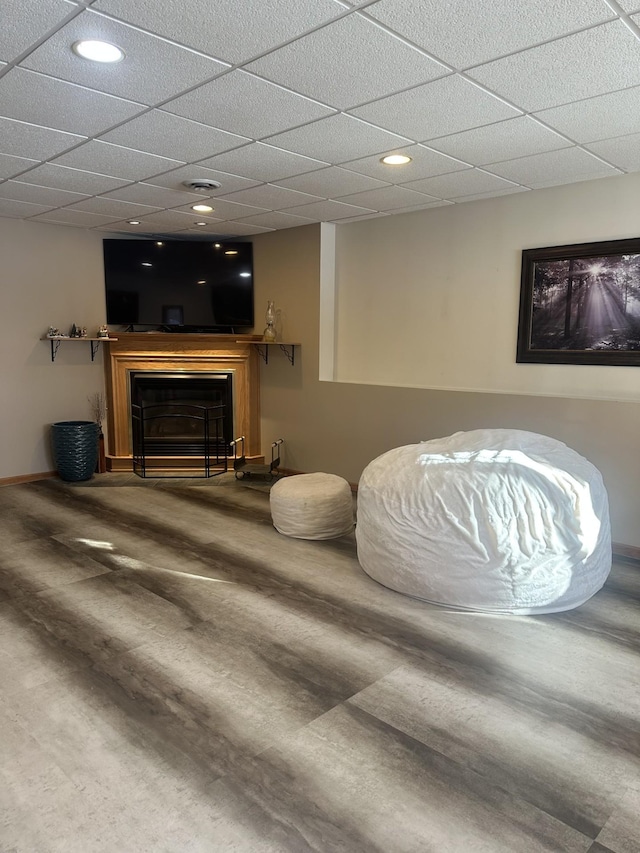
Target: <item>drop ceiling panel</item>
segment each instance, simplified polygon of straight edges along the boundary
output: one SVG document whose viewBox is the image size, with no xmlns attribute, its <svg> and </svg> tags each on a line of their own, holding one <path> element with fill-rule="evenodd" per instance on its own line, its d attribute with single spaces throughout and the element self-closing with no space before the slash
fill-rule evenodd
<svg viewBox="0 0 640 853">
<path fill-rule="evenodd" d="M 455 198 L 455 203 L 460 203 L 498 197 L 506 195 L 511 195 L 523 192 L 530 192 L 529 188 L 520 186 L 510 187 L 506 186 L 496 190 L 480 193 L 476 193 Z"/>
<path fill-rule="evenodd" d="M 627 172 L 640 171 L 640 133 L 630 135 L 588 144 L 587 148 L 614 165 Z"/>
<path fill-rule="evenodd" d="M 614 18 L 610 8 L 601 0 L 574 0 L 550 3 L 546 0 L 528 0 L 516 3 L 511 0 L 466 0 L 463 7 L 456 3 L 439 0 L 382 0 L 365 10 L 368 14 L 410 39 L 437 57 L 460 70 Z"/>
<path fill-rule="evenodd" d="M 142 105 L 100 93 L 66 82 L 57 80 L 38 73 L 19 68 L 15 68 L 8 71 L 0 80 L 0 108 L 4 116 L 59 130 L 90 136 L 100 133 L 115 125 L 132 117 L 143 109 Z"/>
<path fill-rule="evenodd" d="M 36 204 L 9 199 L 0 197 L 0 216 L 21 219 L 28 218 L 47 211 L 50 208 L 45 204 Z"/>
<path fill-rule="evenodd" d="M 141 225 L 134 228 L 142 231 L 145 229 L 155 231 L 161 231 L 165 226 L 180 229 L 185 229 L 193 226 L 194 221 L 198 218 L 193 212 L 178 211 L 174 210 L 164 210 L 142 217 L 135 217 L 141 220 Z"/>
<path fill-rule="evenodd" d="M 219 189 L 208 190 L 204 196 L 214 196 L 256 185 L 257 181 L 241 177 L 212 169 L 205 168 L 202 164 L 184 166 L 154 177 L 148 182 L 155 186 L 183 191 L 187 188 L 183 187 L 183 181 L 187 180 L 200 179 L 214 180 L 222 184 Z"/>
<path fill-rule="evenodd" d="M 309 224 L 316 220 L 289 214 L 274 211 L 240 219 L 237 224 L 244 224 L 252 226 L 258 226 L 273 229 L 280 229 L 294 227 Z"/>
<path fill-rule="evenodd" d="M 211 202 L 214 209 L 213 213 L 209 214 L 203 214 L 192 211 L 187 207 L 180 208 L 183 212 L 190 213 L 192 221 L 197 219 L 205 221 L 210 218 L 229 220 L 244 218 L 251 215 L 265 212 L 265 208 L 216 198 Z"/>
<path fill-rule="evenodd" d="M 475 169 L 411 182 L 404 185 L 408 188 L 444 199 L 453 199 L 477 193 L 498 191 L 511 188 L 513 183 Z"/>
<path fill-rule="evenodd" d="M 257 139 L 282 131 L 331 114 L 332 110 L 309 99 L 238 69 L 167 103 L 162 107 L 166 111 L 231 132 Z"/>
<path fill-rule="evenodd" d="M 89 195 L 104 193 L 127 184 L 126 180 L 102 175 L 49 163 L 45 163 L 20 176 L 21 181 L 47 187 L 75 191 Z"/>
<path fill-rule="evenodd" d="M 59 154 L 83 141 L 85 137 L 27 123 L 7 118 L 0 118 L 0 136 L 3 151 L 8 154 L 33 158 L 37 160 L 44 160 Z"/>
<path fill-rule="evenodd" d="M 36 186 L 18 181 L 6 181 L 0 185 L 0 197 L 38 204 L 46 205 L 51 208 L 64 206 L 86 198 L 83 194 L 75 192 Z"/>
<path fill-rule="evenodd" d="M 640 10 L 640 2 L 637 0 L 618 0 L 620 7 L 627 12 L 635 12 Z"/>
<path fill-rule="evenodd" d="M 186 162 L 197 161 L 246 143 L 248 139 L 159 110 L 152 110 L 101 136 L 101 140 Z"/>
<path fill-rule="evenodd" d="M 378 125 L 399 132 L 416 141 L 423 141 L 500 121 L 520 114 L 518 110 L 511 107 L 460 77 L 452 75 L 407 91 L 379 100 L 353 111 L 354 115 Z"/>
<path fill-rule="evenodd" d="M 40 0 L 36 3 L 20 3 L 14 0 L 10 3 L 3 3 L 2 24 L 0 28 L 0 59 L 9 62 L 14 60 L 34 42 L 45 36 L 47 32 L 59 25 L 66 17 L 78 11 L 78 7 L 63 0 Z M 9 14 L 8 5 L 14 6 L 20 14 Z"/>
<path fill-rule="evenodd" d="M 383 181 L 339 167 L 329 167 L 308 174 L 287 178 L 277 182 L 281 186 L 327 198 L 374 189 L 389 185 Z"/>
<path fill-rule="evenodd" d="M 303 156 L 262 143 L 251 144 L 216 156 L 201 162 L 197 168 L 204 166 L 247 177 L 259 182 L 270 182 L 319 169 L 324 168 L 327 164 L 318 160 Z"/>
<path fill-rule="evenodd" d="M 640 132 L 640 85 L 625 90 L 603 95 L 586 100 L 542 111 L 536 114 L 541 120 L 580 143 L 585 143 Z"/>
<path fill-rule="evenodd" d="M 50 211 L 43 215 L 34 217 L 35 221 L 49 222 L 55 224 L 61 224 L 86 228 L 94 228 L 108 223 L 113 222 L 113 216 L 99 215 L 70 208 L 60 208 L 55 210 Z"/>
<path fill-rule="evenodd" d="M 106 216 L 110 216 L 113 220 L 120 219 L 139 218 L 146 214 L 157 212 L 158 208 L 137 203 L 129 203 L 105 197 L 96 197 L 82 201 L 71 206 L 71 210 L 81 211 Z"/>
<path fill-rule="evenodd" d="M 501 161 L 571 146 L 571 142 L 527 116 L 515 118 L 434 140 L 429 143 L 433 148 L 477 166 L 481 166 L 491 162 Z"/>
<path fill-rule="evenodd" d="M 169 189 L 145 183 L 134 183 L 106 193 L 101 197 L 115 199 L 121 201 L 148 205 L 158 208 L 169 208 L 187 204 L 196 204 L 206 200 L 207 196 L 185 190 Z"/>
<path fill-rule="evenodd" d="M 290 210 L 284 211 L 318 221 L 334 221 L 339 219 L 371 213 L 371 209 L 332 200 L 327 200 L 297 207 Z"/>
<path fill-rule="evenodd" d="M 582 149 L 575 147 L 494 164 L 487 166 L 487 170 L 505 178 L 532 188 L 541 188 L 576 181 L 593 179 L 616 175 L 617 171 Z"/>
<path fill-rule="evenodd" d="M 134 181 L 143 180 L 153 175 L 166 171 L 172 167 L 182 165 L 179 161 L 173 160 L 118 146 L 108 143 L 94 140 L 83 144 L 73 151 L 61 156 L 53 161 L 59 164 Z"/>
<path fill-rule="evenodd" d="M 322 200 L 322 197 L 268 184 L 240 191 L 224 197 L 228 200 L 245 204 L 250 204 L 267 209 L 275 210 L 293 207 L 302 204 L 306 204 L 316 201 Z M 217 197 L 215 205 L 219 206 L 221 199 Z"/>
<path fill-rule="evenodd" d="M 454 202 L 446 200 L 436 200 L 438 201 L 429 202 L 419 205 L 406 208 L 397 208 L 391 209 L 385 212 L 385 215 L 397 215 L 403 213 L 411 213 L 427 209 L 438 207 L 451 206 Z M 428 196 L 424 196 L 425 198 L 429 198 Z"/>
<path fill-rule="evenodd" d="M 266 56 L 248 66 L 250 70 L 282 85 L 289 85 L 294 79 L 296 90 L 336 108 L 344 109 L 441 76 L 449 72 L 446 68 L 359 15 L 353 15 L 333 23 Z"/>
<path fill-rule="evenodd" d="M 98 0 L 94 7 L 149 30 L 234 64 L 258 55 L 336 17 L 345 10 L 331 0 L 271 0 L 267 4 L 262 0 L 253 0 L 240 3 L 236 0 L 182 0 L 177 14 L 174 0 Z"/>
<path fill-rule="evenodd" d="M 189 236 L 196 235 L 203 237 L 204 234 L 220 236 L 249 236 L 261 233 L 265 233 L 274 229 L 252 225 L 240 222 L 229 222 L 225 221 L 218 224 L 213 223 L 205 228 L 197 229 L 189 229 L 184 233 Z"/>
<path fill-rule="evenodd" d="M 330 164 L 337 165 L 347 161 L 378 153 L 385 153 L 407 142 L 405 138 L 396 135 L 344 114 L 338 114 L 312 124 L 271 137 L 266 142 L 290 151 L 320 160 L 324 158 Z"/>
<path fill-rule="evenodd" d="M 430 148 L 420 145 L 410 145 L 387 152 L 409 155 L 412 159 L 410 163 L 400 166 L 390 166 L 381 162 L 380 156 L 376 155 L 343 163 L 344 169 L 351 170 L 392 183 L 400 183 L 439 175 L 471 168 L 468 164 L 435 151 Z"/>
<path fill-rule="evenodd" d="M 528 111 L 537 111 L 573 101 L 640 84 L 640 40 L 619 20 L 522 52 L 476 68 L 469 72 L 470 76 Z"/>
<path fill-rule="evenodd" d="M 63 27 L 21 63 L 23 67 L 49 74 L 56 77 L 120 97 L 152 105 L 171 97 L 182 91 L 224 71 L 228 66 L 224 64 L 90 11 L 84 11 L 70 23 Z M 127 60 L 112 64 L 101 64 L 90 62 L 76 55 L 71 49 L 72 44 L 81 39 L 95 39 L 117 44 L 125 53 Z M 159 67 L 167 70 L 163 75 L 156 72 Z"/>
<path fill-rule="evenodd" d="M 37 165 L 39 161 L 6 154 L 0 154 L 0 179 L 10 178 L 23 172 L 31 166 Z"/>
<path fill-rule="evenodd" d="M 395 186 L 376 189 L 350 195 L 340 196 L 339 201 L 379 211 L 384 211 L 396 208 L 406 208 L 440 200 L 436 197 L 424 195 L 406 187 Z"/>
</svg>

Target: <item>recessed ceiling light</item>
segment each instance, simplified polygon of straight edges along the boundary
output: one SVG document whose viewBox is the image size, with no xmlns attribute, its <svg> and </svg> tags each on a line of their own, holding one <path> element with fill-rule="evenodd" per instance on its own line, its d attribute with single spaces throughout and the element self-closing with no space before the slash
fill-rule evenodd
<svg viewBox="0 0 640 853">
<path fill-rule="evenodd" d="M 209 223 L 202 221 L 198 221 L 194 223 L 197 226 L 205 226 Z"/>
<path fill-rule="evenodd" d="M 95 40 L 81 40 L 76 42 L 72 46 L 72 50 L 79 56 L 87 60 L 104 63 L 115 63 L 121 61 L 124 57 L 124 51 L 116 45 L 106 42 Z"/>
<path fill-rule="evenodd" d="M 206 204 L 197 204 L 193 205 L 191 209 L 197 212 L 201 212 L 206 213 L 211 212 L 215 209 L 211 206 Z"/>
<path fill-rule="evenodd" d="M 152 267 L 152 264 L 149 262 L 142 262 L 141 265 L 147 267 Z"/>
<path fill-rule="evenodd" d="M 212 245 L 214 245 L 214 248 L 218 249 L 221 248 L 221 244 L 220 243 L 216 243 Z"/>
<path fill-rule="evenodd" d="M 406 155 L 398 154 L 394 154 L 383 157 L 380 162 L 387 165 L 404 165 L 411 162 L 412 158 Z"/>
<path fill-rule="evenodd" d="M 197 283 L 198 285 L 202 285 L 206 284 L 206 280 L 198 280 Z"/>
<path fill-rule="evenodd" d="M 127 220 L 128 224 L 133 225 L 139 225 L 141 224 L 139 220 Z"/>
<path fill-rule="evenodd" d="M 162 246 L 165 244 L 161 241 L 157 241 L 156 244 L 158 246 Z"/>
<path fill-rule="evenodd" d="M 251 277 L 251 273 L 247 272 L 242 272 L 238 275 L 240 275 L 240 277 Z"/>
<path fill-rule="evenodd" d="M 237 255 L 239 251 L 235 250 L 227 250 L 223 253 L 226 255 Z"/>
</svg>

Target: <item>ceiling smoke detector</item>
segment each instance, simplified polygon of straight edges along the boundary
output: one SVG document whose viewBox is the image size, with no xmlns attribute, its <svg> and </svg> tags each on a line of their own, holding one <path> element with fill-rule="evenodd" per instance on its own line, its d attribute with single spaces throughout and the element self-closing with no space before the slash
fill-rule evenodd
<svg viewBox="0 0 640 853">
<path fill-rule="evenodd" d="M 221 183 L 209 179 L 204 178 L 198 179 L 187 180 L 183 182 L 183 185 L 196 192 L 206 193 L 221 187 Z"/>
</svg>

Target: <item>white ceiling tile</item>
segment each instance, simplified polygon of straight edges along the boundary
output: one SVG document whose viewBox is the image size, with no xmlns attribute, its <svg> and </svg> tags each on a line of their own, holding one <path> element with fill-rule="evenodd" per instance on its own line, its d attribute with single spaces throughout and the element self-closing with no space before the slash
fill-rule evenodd
<svg viewBox="0 0 640 853">
<path fill-rule="evenodd" d="M 279 211 L 273 211 L 244 218 L 238 221 L 238 224 L 254 225 L 268 228 L 279 229 L 299 226 L 311 223 L 315 220 L 290 214 L 286 214 Z"/>
<path fill-rule="evenodd" d="M 56 224 L 61 224 L 86 228 L 90 228 L 105 224 L 113 221 L 113 216 L 99 215 L 83 211 L 77 210 L 68 207 L 50 211 L 40 216 L 33 217 L 35 221 L 44 221 Z"/>
<path fill-rule="evenodd" d="M 276 182 L 281 186 L 326 198 L 331 198 L 336 196 L 359 192 L 389 185 L 383 181 L 339 167 L 328 167 L 320 170 L 286 179 Z"/>
<path fill-rule="evenodd" d="M 154 224 L 146 223 L 145 228 L 141 225 L 135 226 L 130 224 L 126 221 L 114 221 L 110 218 L 106 224 L 94 226 L 94 230 L 116 234 L 124 233 L 138 236 L 142 238 L 153 236 L 183 233 L 186 229 L 181 225 L 165 223 L 160 227 Z"/>
<path fill-rule="evenodd" d="M 258 139 L 332 114 L 332 110 L 309 99 L 241 70 L 236 70 L 167 103 L 162 107 L 166 111 L 243 136 Z"/>
<path fill-rule="evenodd" d="M 336 220 L 340 224 L 347 224 L 373 219 L 379 219 L 390 214 L 387 212 L 375 212 L 358 216 L 343 218 Z"/>
<path fill-rule="evenodd" d="M 0 101 L 3 115 L 42 126 L 87 136 L 95 135 L 141 112 L 141 105 L 109 95 L 96 92 L 74 84 L 54 79 L 38 73 L 15 67 L 0 78 Z"/>
<path fill-rule="evenodd" d="M 640 132 L 640 85 L 628 89 L 599 96 L 589 99 L 542 111 L 536 114 L 541 120 L 580 143 L 584 143 Z"/>
<path fill-rule="evenodd" d="M 30 167 L 36 165 L 39 161 L 6 154 L 0 154 L 0 179 L 4 179 L 12 177 L 19 174 Z"/>
<path fill-rule="evenodd" d="M 438 207 L 451 206 L 454 202 L 446 200 L 437 200 L 439 201 L 430 202 L 416 206 L 406 207 L 408 208 L 391 209 L 385 212 L 388 215 L 396 215 L 406 213 L 411 213 L 419 211 Z"/>
<path fill-rule="evenodd" d="M 21 219 L 37 215 L 50 209 L 46 204 L 36 204 L 9 199 L 0 198 L 0 217 L 8 217 Z"/>
<path fill-rule="evenodd" d="M 459 3 L 438 0 L 382 0 L 366 9 L 367 13 L 444 61 L 459 69 L 466 68 L 614 18 L 614 14 L 608 6 L 600 0 L 570 0 L 566 2 L 550 2 L 546 0 L 489 0 L 467 0 L 462 7 Z"/>
<path fill-rule="evenodd" d="M 327 164 L 318 160 L 303 156 L 262 143 L 257 142 L 202 161 L 197 168 L 204 166 L 213 169 L 219 169 L 225 172 L 247 177 L 259 182 L 270 182 L 319 169 L 324 168 Z"/>
<path fill-rule="evenodd" d="M 70 209 L 111 217 L 115 220 L 118 219 L 139 218 L 144 215 L 156 212 L 158 208 L 137 203 L 129 203 L 102 196 L 88 199 L 72 205 Z"/>
<path fill-rule="evenodd" d="M 246 143 L 246 138 L 220 130 L 159 110 L 153 110 L 136 118 L 101 136 L 101 140 L 185 162 L 191 162 L 203 159 Z"/>
<path fill-rule="evenodd" d="M 13 61 L 34 42 L 40 39 L 49 31 L 57 26 L 70 14 L 78 11 L 77 7 L 61 0 L 40 0 L 36 3 L 25 3 L 18 0 L 5 0 L 2 4 L 2 25 L 0 29 L 0 59 L 7 61 Z"/>
<path fill-rule="evenodd" d="M 618 0 L 619 5 L 624 11 L 629 12 L 635 12 L 640 11 L 640 2 L 637 0 Z"/>
<path fill-rule="evenodd" d="M 477 166 L 492 162 L 501 161 L 571 146 L 571 142 L 540 124 L 528 116 L 521 116 L 491 125 L 466 131 L 428 142 L 433 148 Z"/>
<path fill-rule="evenodd" d="M 204 233 L 213 234 L 220 236 L 248 236 L 260 233 L 265 233 L 275 229 L 238 222 L 222 221 L 217 225 L 213 224 L 207 228 L 197 229 L 188 229 L 185 233 L 190 235 L 197 233 L 201 235 Z"/>
<path fill-rule="evenodd" d="M 336 201 L 326 200 L 306 205 L 299 206 L 283 212 L 289 212 L 293 214 L 303 216 L 318 221 L 329 221 L 371 213 L 371 209 Z"/>
<path fill-rule="evenodd" d="M 121 201 L 148 205 L 158 208 L 170 208 L 188 204 L 194 204 L 206 200 L 207 196 L 188 191 L 155 186 L 147 183 L 134 183 L 106 193 L 101 197 L 115 199 Z"/>
<path fill-rule="evenodd" d="M 158 103 L 224 71 L 227 65 L 93 12 L 87 9 L 48 39 L 22 62 L 21 66 L 103 92 L 151 105 Z M 125 53 L 123 61 L 112 64 L 102 64 L 90 62 L 76 55 L 71 49 L 72 44 L 81 39 L 93 39 L 106 41 L 118 45 Z M 167 73 L 159 74 L 157 68 L 167 69 Z"/>
<path fill-rule="evenodd" d="M 245 204 L 233 201 L 225 200 L 217 197 L 210 202 L 214 208 L 213 212 L 209 214 L 204 214 L 191 211 L 185 206 L 177 209 L 190 213 L 193 219 L 200 219 L 205 221 L 208 219 L 217 219 L 232 220 L 246 217 L 252 215 L 265 212 L 266 208 L 259 206 Z"/>
<path fill-rule="evenodd" d="M 582 149 L 574 147 L 557 151 L 540 154 L 490 165 L 485 168 L 497 175 L 535 189 L 576 181 L 593 179 L 620 174 L 616 170 L 606 165 Z"/>
<path fill-rule="evenodd" d="M 164 210 L 141 217 L 134 217 L 141 221 L 141 231 L 145 228 L 157 231 L 161 230 L 165 227 L 174 227 L 184 229 L 191 227 L 196 219 L 201 218 L 192 212 L 172 210 Z"/>
<path fill-rule="evenodd" d="M 337 165 L 347 161 L 396 148 L 406 143 L 406 139 L 370 125 L 353 117 L 343 114 L 338 114 L 309 125 L 274 136 L 267 140 L 270 144 L 319 160 L 323 158 L 327 164 Z"/>
<path fill-rule="evenodd" d="M 399 132 L 416 141 L 422 141 L 493 123 L 500 120 L 516 116 L 520 113 L 496 98 L 479 89 L 470 82 L 455 74 L 407 91 L 379 100 L 353 111 L 354 115 L 378 125 Z"/>
<path fill-rule="evenodd" d="M 468 164 L 442 154 L 422 145 L 411 145 L 384 152 L 385 154 L 406 154 L 412 158 L 410 163 L 399 166 L 392 166 L 382 163 L 379 154 L 344 163 L 343 168 L 393 183 L 405 182 L 471 168 Z"/>
<path fill-rule="evenodd" d="M 68 133 L 7 118 L 0 117 L 0 137 L 3 151 L 8 154 L 42 160 L 52 157 L 83 141 L 86 137 Z"/>
<path fill-rule="evenodd" d="M 45 187 L 36 186 L 18 181 L 6 181 L 0 185 L 0 197 L 38 204 L 46 205 L 51 208 L 64 206 L 86 198 L 86 196 L 80 193 Z"/>
<path fill-rule="evenodd" d="M 56 163 L 88 171 L 92 171 L 134 181 L 143 180 L 153 175 L 166 171 L 173 166 L 183 165 L 177 161 L 118 146 L 109 143 L 94 140 L 85 143 L 73 151 L 54 159 Z"/>
<path fill-rule="evenodd" d="M 259 181 L 226 173 L 222 171 L 206 168 L 201 164 L 187 165 L 153 177 L 148 183 L 156 186 L 184 191 L 183 181 L 198 179 L 204 179 L 216 181 L 221 184 L 220 188 L 207 191 L 206 196 L 211 197 L 256 185 Z"/>
<path fill-rule="evenodd" d="M 469 75 L 527 111 L 536 111 L 640 84 L 640 42 L 621 21 L 615 21 L 522 52 L 473 69 Z"/>
<path fill-rule="evenodd" d="M 268 184 L 263 185 L 233 193 L 223 197 L 227 200 L 274 210 L 288 208 L 321 200 L 324 198 L 310 194 Z M 222 200 L 217 197 L 216 206 Z"/>
<path fill-rule="evenodd" d="M 453 199 L 463 196 L 483 192 L 487 192 L 512 187 L 513 183 L 478 170 L 474 169 L 466 171 L 448 174 L 412 182 L 404 185 L 415 190 L 444 199 Z"/>
<path fill-rule="evenodd" d="M 20 177 L 21 181 L 41 186 L 74 191 L 90 195 L 103 193 L 126 184 L 125 180 L 102 175 L 49 163 L 45 163 L 31 170 Z"/>
<path fill-rule="evenodd" d="M 612 164 L 628 172 L 640 171 L 640 133 L 630 135 L 588 144 L 586 147 Z"/>
<path fill-rule="evenodd" d="M 506 187 L 493 191 L 480 193 L 476 193 L 466 196 L 458 197 L 454 200 L 456 204 L 508 195 L 524 192 L 528 192 L 532 191 L 528 187 L 517 186 L 513 187 Z"/>
<path fill-rule="evenodd" d="M 240 3 L 236 0 L 182 0 L 177 14 L 175 0 L 110 0 L 98 0 L 94 7 L 146 29 L 235 64 L 260 54 L 333 18 L 344 10 L 330 0 L 271 0 L 267 3 L 261 2 Z"/>
<path fill-rule="evenodd" d="M 404 208 L 440 200 L 432 196 L 425 195 L 405 187 L 391 186 L 339 197 L 340 201 L 380 211 L 384 211 L 396 208 Z"/>
<path fill-rule="evenodd" d="M 344 109 L 441 76 L 449 71 L 419 51 L 391 35 L 372 22 L 357 15 L 350 15 L 275 51 L 249 65 L 248 69 L 277 83 L 290 86 L 294 80 L 296 90 L 339 109 Z"/>
</svg>

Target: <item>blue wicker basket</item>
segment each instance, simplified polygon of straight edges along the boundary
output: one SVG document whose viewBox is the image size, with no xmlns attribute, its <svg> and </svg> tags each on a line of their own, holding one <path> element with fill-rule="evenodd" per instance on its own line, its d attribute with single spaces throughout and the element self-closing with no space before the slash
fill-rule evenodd
<svg viewBox="0 0 640 853">
<path fill-rule="evenodd" d="M 61 479 L 68 481 L 80 481 L 90 479 L 95 471 L 98 455 L 99 424 L 91 421 L 68 421 L 53 423 L 51 429 L 54 459 L 56 469 Z"/>
</svg>

